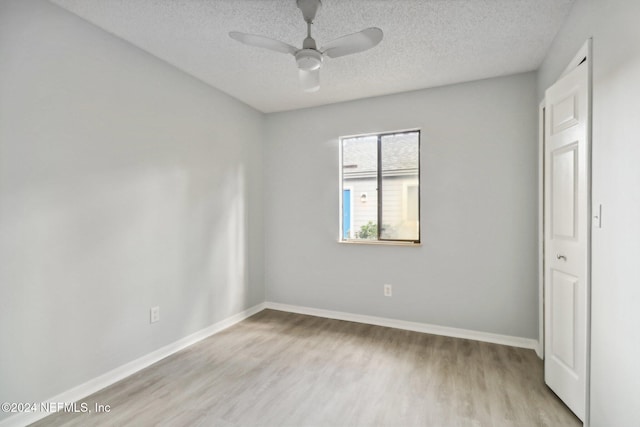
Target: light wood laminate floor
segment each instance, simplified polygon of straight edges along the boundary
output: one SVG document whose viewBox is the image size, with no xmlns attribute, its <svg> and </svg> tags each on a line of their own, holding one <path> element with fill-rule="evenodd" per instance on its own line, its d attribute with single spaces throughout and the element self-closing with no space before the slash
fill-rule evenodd
<svg viewBox="0 0 640 427">
<path fill-rule="evenodd" d="M 81 401 L 93 408 L 95 403 L 111 405 L 111 412 L 84 414 L 56 413 L 38 422 L 36 426 L 290 426 L 294 427 L 311 426 L 518 426 L 580 426 L 580 422 L 543 383 L 543 365 L 533 351 L 499 345 L 269 310 L 265 310 L 226 330 L 157 363 Z"/>
</svg>

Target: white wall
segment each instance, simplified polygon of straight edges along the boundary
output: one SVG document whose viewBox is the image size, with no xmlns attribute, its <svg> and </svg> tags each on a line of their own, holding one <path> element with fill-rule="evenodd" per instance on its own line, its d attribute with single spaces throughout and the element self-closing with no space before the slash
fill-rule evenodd
<svg viewBox="0 0 640 427">
<path fill-rule="evenodd" d="M 0 4 L 0 401 L 39 402 L 249 307 L 264 301 L 262 250 L 262 114 L 43 0 L 3 0 Z M 149 307 L 161 306 L 161 322 L 149 325 Z"/>
<path fill-rule="evenodd" d="M 638 392 L 640 388 L 640 341 L 638 334 L 640 323 L 640 195 L 640 122 L 637 115 L 640 110 L 640 27 L 637 20 L 640 15 L 640 2 L 625 0 L 577 0 L 569 19 L 557 38 L 539 73 L 539 94 L 554 81 L 588 37 L 593 37 L 593 205 L 603 204 L 603 228 L 593 230 L 592 247 L 592 332 L 591 355 L 591 427 L 621 427 L 637 425 L 640 419 Z"/>
<path fill-rule="evenodd" d="M 536 87 L 535 72 L 519 75 L 289 112 L 268 115 L 266 123 L 265 170 L 265 276 L 268 301 L 420 322 L 530 338 L 537 338 L 537 194 Z M 338 140 L 339 136 L 413 128 L 422 128 L 421 155 L 422 176 L 421 205 L 422 247 L 399 247 L 337 244 L 339 233 L 339 183 Z M 382 287 L 386 282 L 394 285 L 393 298 L 384 298 Z"/>
</svg>

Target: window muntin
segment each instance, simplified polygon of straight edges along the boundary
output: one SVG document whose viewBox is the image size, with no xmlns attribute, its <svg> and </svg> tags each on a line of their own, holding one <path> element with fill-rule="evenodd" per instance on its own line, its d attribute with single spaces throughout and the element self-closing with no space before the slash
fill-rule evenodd
<svg viewBox="0 0 640 427">
<path fill-rule="evenodd" d="M 385 241 L 411 242 L 418 243 L 420 239 L 419 217 L 420 133 L 418 130 L 341 138 L 341 191 L 342 227 L 340 235 L 342 241 L 366 242 Z M 345 202 L 344 195 L 348 187 L 351 199 Z M 345 224 L 345 218 L 349 218 L 349 224 Z"/>
</svg>

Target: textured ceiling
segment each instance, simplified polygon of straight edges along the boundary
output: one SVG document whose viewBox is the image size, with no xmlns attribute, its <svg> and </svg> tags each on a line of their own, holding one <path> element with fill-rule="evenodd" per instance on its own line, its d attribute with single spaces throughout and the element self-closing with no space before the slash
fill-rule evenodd
<svg viewBox="0 0 640 427">
<path fill-rule="evenodd" d="M 294 0 L 50 0 L 57 4 L 263 112 L 281 111 L 530 71 L 538 68 L 558 30 L 564 21 L 574 0 L 325 0 L 314 24 L 313 35 L 320 46 L 333 39 L 375 25 L 384 31 L 384 38 L 380 45 L 366 52 L 339 58 L 326 58 L 321 73 L 321 90 L 315 93 L 305 93 L 299 88 L 296 64 L 292 56 L 243 45 L 227 36 L 233 30 L 267 36 L 300 47 L 307 29 Z"/>
</svg>

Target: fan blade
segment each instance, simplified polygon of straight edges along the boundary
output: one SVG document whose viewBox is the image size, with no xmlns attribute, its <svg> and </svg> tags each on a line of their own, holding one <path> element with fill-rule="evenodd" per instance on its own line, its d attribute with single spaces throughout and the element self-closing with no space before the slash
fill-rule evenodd
<svg viewBox="0 0 640 427">
<path fill-rule="evenodd" d="M 321 49 L 323 53 L 332 58 L 334 58 L 361 52 L 369 49 L 379 44 L 383 37 L 383 33 L 381 29 L 375 27 L 371 27 L 356 33 L 355 33 L 341 37 L 330 42 Z"/>
<path fill-rule="evenodd" d="M 295 55 L 298 49 L 284 42 L 261 36 L 232 31 L 228 34 L 231 38 L 247 45 L 268 49 L 273 51 Z"/>
<path fill-rule="evenodd" d="M 299 76 L 302 87 L 305 92 L 314 92 L 319 90 L 320 84 L 319 74 L 320 68 L 311 71 L 307 71 L 299 69 Z"/>
</svg>

